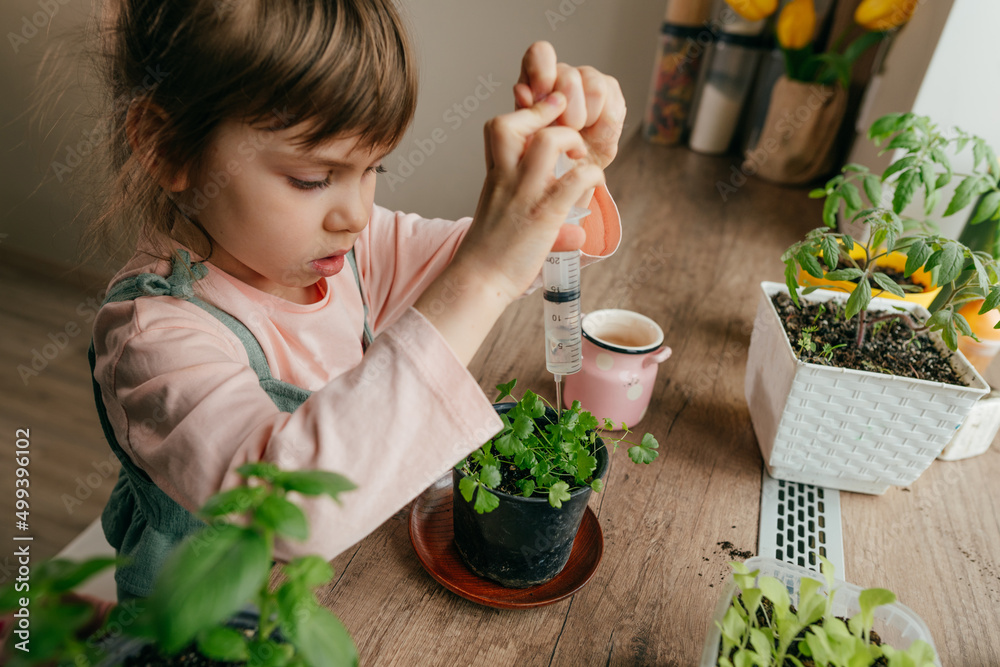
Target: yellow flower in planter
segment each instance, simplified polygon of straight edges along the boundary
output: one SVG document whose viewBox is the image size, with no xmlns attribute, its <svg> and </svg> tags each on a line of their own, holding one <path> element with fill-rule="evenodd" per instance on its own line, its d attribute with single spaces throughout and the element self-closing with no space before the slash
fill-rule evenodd
<svg viewBox="0 0 1000 667">
<path fill-rule="evenodd" d="M 808 45 L 812 40 L 816 24 L 816 13 L 812 0 L 794 0 L 786 5 L 779 16 L 776 31 L 778 41 L 784 49 L 801 49 Z"/>
<path fill-rule="evenodd" d="M 767 17 L 774 13 L 777 7 L 777 0 L 726 0 L 727 4 L 742 17 L 749 21 L 757 21 Z"/>
<path fill-rule="evenodd" d="M 856 10 L 854 17 L 856 23 L 864 29 L 872 31 L 885 31 L 898 27 L 910 19 L 917 5 L 917 0 L 863 0 Z"/>
</svg>

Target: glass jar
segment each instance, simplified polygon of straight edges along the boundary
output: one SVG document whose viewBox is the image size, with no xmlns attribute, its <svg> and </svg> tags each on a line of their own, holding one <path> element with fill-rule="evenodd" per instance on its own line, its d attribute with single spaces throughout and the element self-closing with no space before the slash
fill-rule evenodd
<svg viewBox="0 0 1000 667">
<path fill-rule="evenodd" d="M 688 121 L 691 104 L 695 93 L 698 76 L 704 57 L 711 46 L 714 36 L 707 28 L 664 23 L 661 30 L 660 42 L 654 67 L 649 100 L 643 124 L 643 136 L 652 144 L 673 145 L 680 142 Z"/>
</svg>

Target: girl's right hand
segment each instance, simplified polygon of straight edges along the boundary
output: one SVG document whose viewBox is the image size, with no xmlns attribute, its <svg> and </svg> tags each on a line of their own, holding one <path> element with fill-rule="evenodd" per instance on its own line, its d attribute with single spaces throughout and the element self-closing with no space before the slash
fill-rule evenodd
<svg viewBox="0 0 1000 667">
<path fill-rule="evenodd" d="M 549 252 L 579 249 L 586 239 L 582 228 L 563 224 L 574 202 L 605 181 L 602 169 L 587 158 L 587 146 L 577 129 L 551 125 L 566 109 L 566 96 L 555 91 L 532 106 L 493 118 L 484 126 L 487 175 L 473 222 L 450 264 L 415 302 L 414 306 L 438 330 L 461 361 L 467 365 L 503 310 L 531 286 Z M 556 162 L 561 152 L 576 160 L 575 165 L 559 179 L 554 178 Z"/>
<path fill-rule="evenodd" d="M 536 278 L 548 252 L 580 249 L 586 236 L 579 226 L 563 225 L 571 206 L 587 192 L 605 181 L 602 169 L 588 159 L 588 147 L 579 131 L 563 126 L 549 126 L 566 110 L 567 100 L 561 92 L 554 92 L 532 106 L 491 119 L 484 127 L 487 174 L 473 223 L 454 261 L 468 264 L 483 281 L 493 285 L 512 301 L 524 293 Z M 561 152 L 576 160 L 576 164 L 559 179 L 555 179 L 555 166 Z"/>
</svg>

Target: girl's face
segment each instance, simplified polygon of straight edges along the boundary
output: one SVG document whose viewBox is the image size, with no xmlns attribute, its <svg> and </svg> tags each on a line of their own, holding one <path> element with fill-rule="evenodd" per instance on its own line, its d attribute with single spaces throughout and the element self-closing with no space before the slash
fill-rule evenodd
<svg viewBox="0 0 1000 667">
<path fill-rule="evenodd" d="M 209 262 L 253 287 L 298 303 L 313 303 L 320 297 L 315 285 L 322 278 L 336 274 L 344 268 L 346 254 L 368 222 L 372 212 L 377 170 L 386 151 L 366 147 L 353 137 L 336 137 L 310 153 L 294 142 L 300 129 L 261 130 L 240 122 L 227 122 L 220 128 L 203 161 L 198 178 L 185 193 L 188 209 L 213 239 L 213 250 Z"/>
</svg>

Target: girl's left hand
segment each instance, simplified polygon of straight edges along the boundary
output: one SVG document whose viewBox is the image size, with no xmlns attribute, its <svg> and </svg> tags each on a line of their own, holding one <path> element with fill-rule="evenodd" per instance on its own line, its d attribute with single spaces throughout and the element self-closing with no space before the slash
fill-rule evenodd
<svg viewBox="0 0 1000 667">
<path fill-rule="evenodd" d="M 515 105 L 517 109 L 530 107 L 553 91 L 563 92 L 568 101 L 567 108 L 557 120 L 558 124 L 565 125 L 579 131 L 587 145 L 591 160 L 604 170 L 616 156 L 626 114 L 626 105 L 617 80 L 591 67 L 573 67 L 564 63 L 558 63 L 554 47 L 546 41 L 539 41 L 530 46 L 523 57 L 520 78 L 514 88 Z"/>
</svg>

